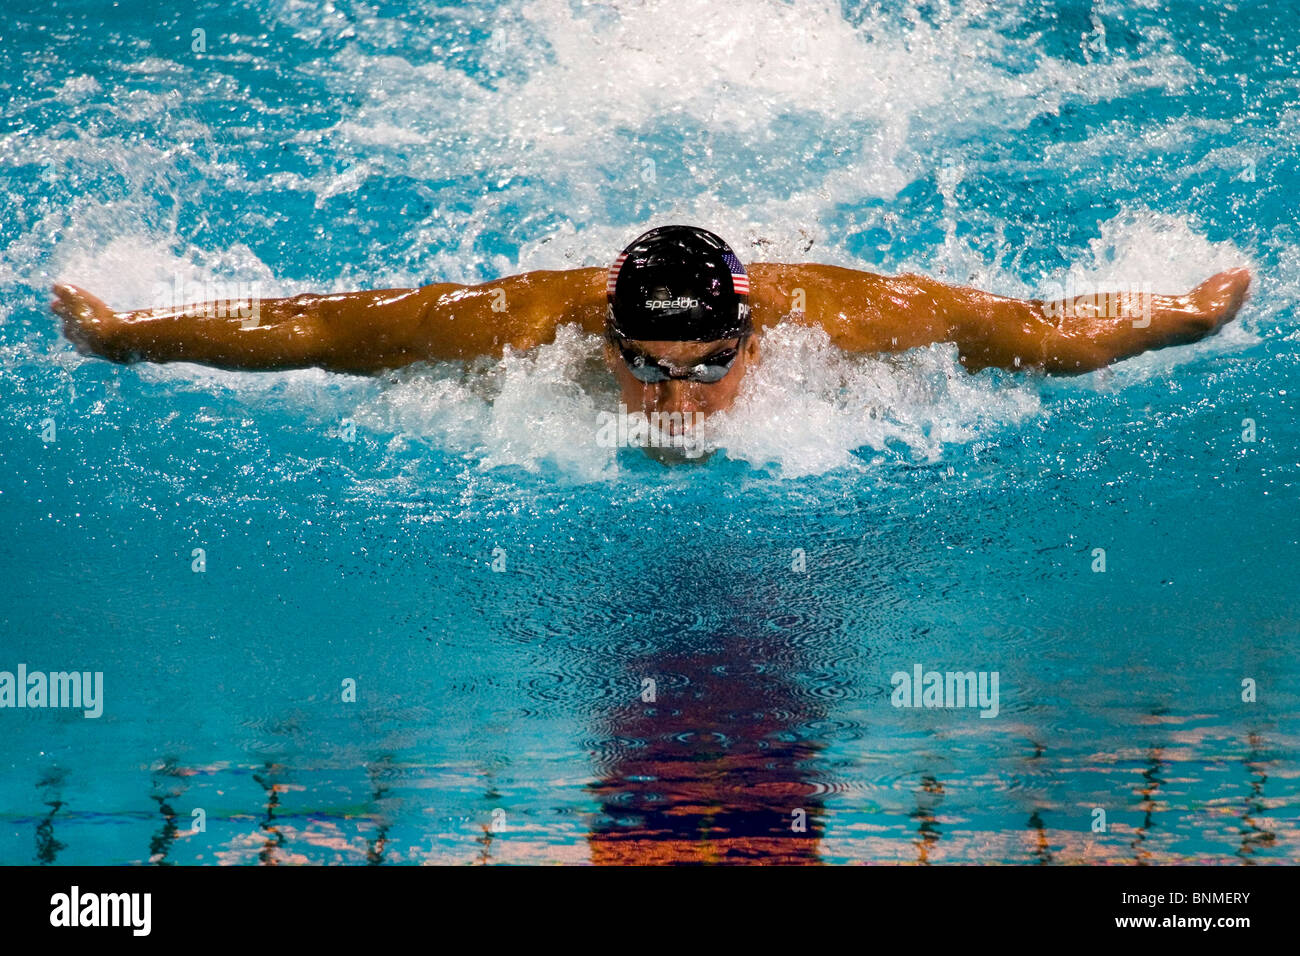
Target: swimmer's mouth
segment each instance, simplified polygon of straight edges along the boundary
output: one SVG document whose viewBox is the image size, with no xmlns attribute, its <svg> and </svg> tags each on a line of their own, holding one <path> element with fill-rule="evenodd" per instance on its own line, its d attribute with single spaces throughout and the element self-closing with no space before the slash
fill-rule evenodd
<svg viewBox="0 0 1300 956">
<path fill-rule="evenodd" d="M 661 412 L 657 411 L 650 414 L 650 421 L 662 434 L 676 438 L 688 439 L 700 431 L 703 423 L 707 416 L 702 412 Z"/>
</svg>

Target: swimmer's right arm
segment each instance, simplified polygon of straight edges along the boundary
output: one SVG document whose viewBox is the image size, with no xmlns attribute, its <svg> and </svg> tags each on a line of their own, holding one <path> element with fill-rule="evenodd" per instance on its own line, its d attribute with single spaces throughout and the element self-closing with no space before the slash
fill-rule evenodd
<svg viewBox="0 0 1300 956">
<path fill-rule="evenodd" d="M 575 321 L 590 333 L 601 330 L 605 307 L 604 268 L 555 271 L 536 271 L 470 286 L 442 282 L 416 289 L 390 289 L 225 303 L 200 303 L 173 308 L 114 311 L 94 295 L 69 284 L 56 284 L 53 310 L 63 318 L 65 335 L 80 351 L 120 362 L 192 362 L 235 370 L 273 370 L 316 366 L 337 372 L 372 373 L 424 360 L 449 360 L 501 354 L 507 346 L 524 350 L 552 340 L 558 325 Z"/>
</svg>

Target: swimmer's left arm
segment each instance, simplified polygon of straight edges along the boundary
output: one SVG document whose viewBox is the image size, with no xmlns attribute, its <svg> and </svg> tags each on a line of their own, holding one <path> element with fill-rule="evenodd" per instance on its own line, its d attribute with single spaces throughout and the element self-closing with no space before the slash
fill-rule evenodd
<svg viewBox="0 0 1300 956">
<path fill-rule="evenodd" d="M 968 289 L 959 289 L 925 280 L 928 292 L 950 324 L 949 340 L 957 343 L 962 364 L 971 372 L 989 367 L 1038 369 L 1054 374 L 1069 375 L 1086 373 L 1150 350 L 1194 342 L 1211 335 L 1236 316 L 1246 297 L 1252 274 L 1246 269 L 1233 269 L 1212 276 L 1185 295 L 1161 295 L 1148 292 L 1104 292 L 1060 300 L 1016 300 Z"/>
<path fill-rule="evenodd" d="M 752 310 L 756 324 L 764 327 L 785 319 L 824 328 L 838 347 L 855 352 L 895 352 L 939 342 L 956 342 L 962 364 L 972 372 L 987 367 L 1042 370 L 1057 374 L 1080 374 L 1151 349 L 1194 341 L 1211 334 L 1236 315 L 1245 298 L 1251 275 L 1245 268 L 1219 273 L 1183 296 L 1102 294 L 1057 302 L 1008 298 L 915 275 L 891 277 L 834 266 L 756 263 L 750 266 Z"/>
</svg>

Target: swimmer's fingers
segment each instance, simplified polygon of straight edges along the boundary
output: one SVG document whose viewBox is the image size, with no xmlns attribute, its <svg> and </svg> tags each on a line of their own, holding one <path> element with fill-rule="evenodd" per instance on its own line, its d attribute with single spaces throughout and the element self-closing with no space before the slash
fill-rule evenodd
<svg viewBox="0 0 1300 956">
<path fill-rule="evenodd" d="M 110 336 L 120 323 L 120 318 L 105 302 L 87 291 L 66 283 L 56 283 L 52 290 L 56 298 L 51 303 L 51 309 L 63 319 L 63 333 L 80 353 L 115 358 L 109 345 Z"/>
<path fill-rule="evenodd" d="M 66 318 L 80 318 L 88 321 L 113 315 L 112 310 L 102 300 L 85 290 L 67 283 L 56 283 L 51 289 L 57 298 L 50 304 L 55 311 Z"/>
<path fill-rule="evenodd" d="M 1248 292 L 1252 277 L 1250 270 L 1245 268 L 1237 268 L 1218 273 L 1198 285 L 1186 298 L 1209 326 L 1211 331 L 1216 330 L 1234 318 L 1248 297 Z"/>
</svg>

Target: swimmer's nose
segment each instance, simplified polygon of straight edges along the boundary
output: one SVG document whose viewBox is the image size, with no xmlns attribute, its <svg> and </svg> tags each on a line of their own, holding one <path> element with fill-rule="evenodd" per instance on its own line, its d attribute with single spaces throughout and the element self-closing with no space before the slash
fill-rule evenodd
<svg viewBox="0 0 1300 956">
<path fill-rule="evenodd" d="M 683 423 L 689 423 L 700 409 L 699 404 L 690 394 L 687 383 L 677 380 L 670 380 L 661 384 L 661 392 L 655 409 L 661 413 L 677 414 L 681 420 L 672 420 L 668 425 L 670 433 L 677 434 L 684 431 Z"/>
<path fill-rule="evenodd" d="M 691 398 L 686 383 L 675 378 L 662 383 L 659 405 L 661 411 L 695 412 L 698 403 Z"/>
</svg>

